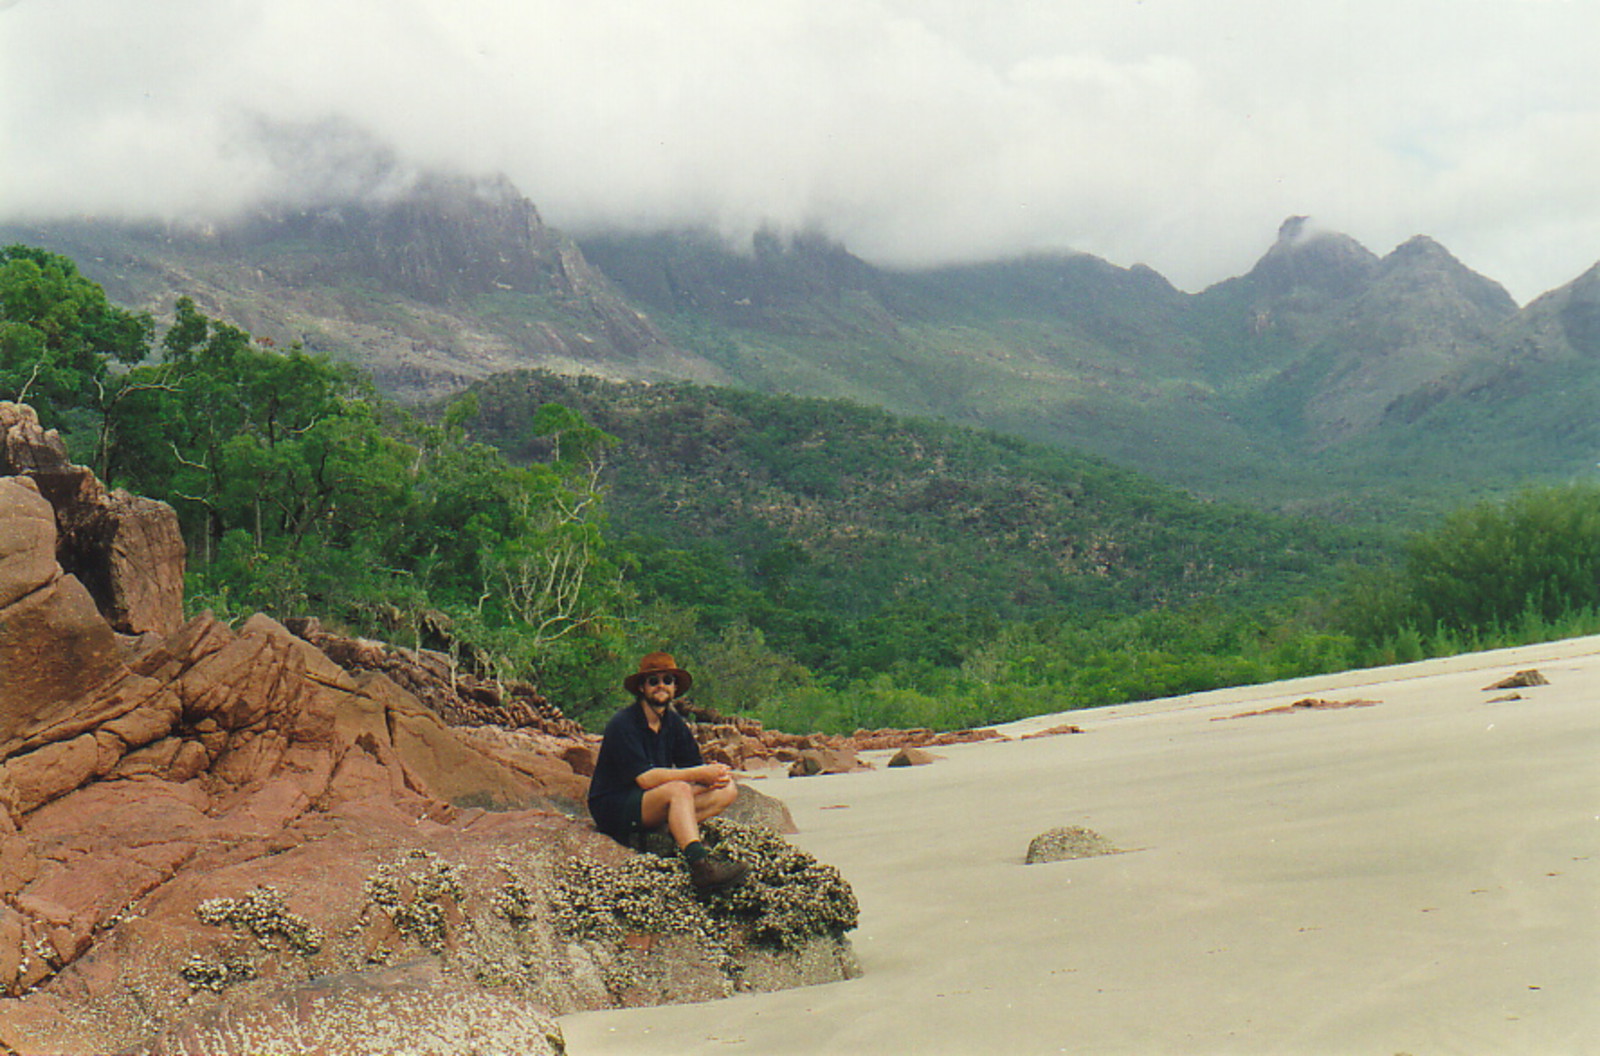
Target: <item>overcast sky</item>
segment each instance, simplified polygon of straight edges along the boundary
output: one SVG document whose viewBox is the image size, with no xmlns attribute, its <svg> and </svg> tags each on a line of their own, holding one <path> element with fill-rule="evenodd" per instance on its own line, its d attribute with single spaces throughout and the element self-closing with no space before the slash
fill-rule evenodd
<svg viewBox="0 0 1600 1056">
<path fill-rule="evenodd" d="M 709 223 L 735 238 L 763 224 L 823 230 L 876 264 L 909 265 L 990 258 L 1038 249 L 1082 249 L 1123 265 L 1145 262 L 1188 290 L 1243 272 L 1267 248 L 1284 217 L 1304 213 L 1384 254 L 1414 233 L 1428 233 L 1523 301 L 1577 276 L 1600 258 L 1600 2 L 1592 0 L 266 0 L 0 0 L 0 215 L 220 213 L 273 190 L 327 179 L 313 158 L 287 160 L 262 146 L 262 132 L 336 123 L 378 136 L 410 164 L 507 173 L 552 223 L 570 231 Z"/>
</svg>

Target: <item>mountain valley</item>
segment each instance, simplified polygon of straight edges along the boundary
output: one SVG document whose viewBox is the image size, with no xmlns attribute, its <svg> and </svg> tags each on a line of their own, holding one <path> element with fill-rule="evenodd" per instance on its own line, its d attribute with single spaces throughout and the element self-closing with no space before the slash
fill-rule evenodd
<svg viewBox="0 0 1600 1056">
<path fill-rule="evenodd" d="M 142 226 L 86 220 L 0 228 L 0 241 L 34 243 L 69 255 L 117 301 L 164 314 L 179 295 L 275 344 L 297 343 L 363 365 L 383 391 L 407 401 L 439 399 L 500 372 L 531 368 L 624 381 L 682 380 L 776 394 L 834 397 L 1089 451 L 1204 495 L 1339 519 L 1401 520 L 1532 480 L 1566 480 L 1592 473 L 1600 443 L 1600 266 L 1521 309 L 1496 282 L 1472 272 L 1435 241 L 1419 235 L 1381 258 L 1353 240 L 1292 217 L 1250 272 L 1190 295 L 1145 266 L 1123 268 L 1087 255 L 1057 255 L 900 273 L 873 266 L 821 237 L 764 235 L 738 250 L 705 233 L 609 234 L 575 239 L 545 224 L 533 204 L 507 182 L 437 175 L 400 181 L 400 190 L 267 208 L 223 224 Z"/>
</svg>

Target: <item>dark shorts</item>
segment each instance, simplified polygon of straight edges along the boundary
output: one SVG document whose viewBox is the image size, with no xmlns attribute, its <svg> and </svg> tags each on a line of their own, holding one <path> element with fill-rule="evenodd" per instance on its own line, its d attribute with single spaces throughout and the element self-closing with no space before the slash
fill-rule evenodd
<svg viewBox="0 0 1600 1056">
<path fill-rule="evenodd" d="M 643 789 L 636 787 L 626 792 L 588 801 L 588 807 L 597 829 L 621 843 L 630 845 L 635 834 L 641 829 Z"/>
</svg>

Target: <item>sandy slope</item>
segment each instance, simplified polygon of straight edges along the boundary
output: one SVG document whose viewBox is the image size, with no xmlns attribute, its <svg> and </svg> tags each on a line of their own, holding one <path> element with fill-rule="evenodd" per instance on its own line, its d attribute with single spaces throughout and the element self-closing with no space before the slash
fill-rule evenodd
<svg viewBox="0 0 1600 1056">
<path fill-rule="evenodd" d="M 1076 713 L 1085 734 L 947 748 L 940 763 L 912 769 L 761 783 L 788 802 L 803 832 L 795 841 L 845 872 L 863 905 L 855 944 L 866 974 L 857 981 L 701 1005 L 570 1016 L 562 1021 L 572 1053 L 966 1053 L 1557 1054 L 1600 1053 L 1600 637 Z M 1024 867 L 1030 837 L 1056 825 L 1089 826 L 1129 853 Z M 1480 687 L 1525 667 L 1538 667 L 1552 683 L 1498 704 Z M 1309 697 L 1382 702 L 1369 707 L 1225 718 Z M 1013 735 L 1047 727 L 1063 716 L 1014 723 Z"/>
</svg>

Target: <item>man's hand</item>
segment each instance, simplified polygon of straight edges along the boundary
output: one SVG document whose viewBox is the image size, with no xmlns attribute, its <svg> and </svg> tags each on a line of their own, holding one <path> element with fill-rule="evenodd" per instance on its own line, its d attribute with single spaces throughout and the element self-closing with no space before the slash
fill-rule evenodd
<svg viewBox="0 0 1600 1056">
<path fill-rule="evenodd" d="M 687 768 L 654 768 L 639 775 L 635 780 L 639 787 L 647 791 L 670 781 L 682 781 L 711 790 L 722 788 L 733 783 L 734 771 L 725 764 L 711 763 Z"/>
<path fill-rule="evenodd" d="M 714 789 L 724 787 L 733 782 L 733 771 L 727 765 L 720 763 L 709 763 L 696 768 L 692 772 L 693 776 L 692 780 L 698 784 L 702 784 Z"/>
</svg>

